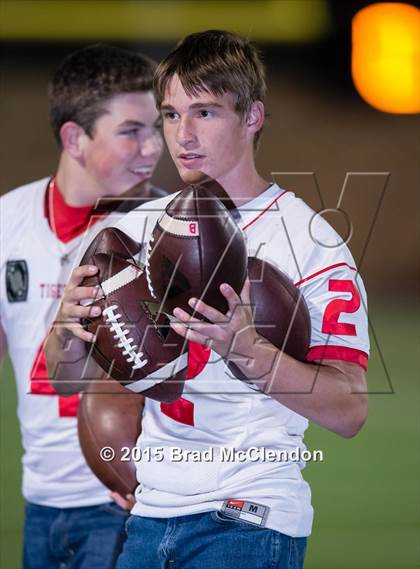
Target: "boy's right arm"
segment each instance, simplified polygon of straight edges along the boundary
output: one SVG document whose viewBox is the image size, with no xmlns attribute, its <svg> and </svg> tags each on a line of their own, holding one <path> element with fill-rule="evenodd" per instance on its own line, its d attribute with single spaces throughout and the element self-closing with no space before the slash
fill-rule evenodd
<svg viewBox="0 0 420 569">
<path fill-rule="evenodd" d="M 97 297 L 98 291 L 93 287 L 80 286 L 85 277 L 93 276 L 98 270 L 94 265 L 84 265 L 75 268 L 72 272 L 64 291 L 60 308 L 52 325 L 51 331 L 44 347 L 44 351 L 50 380 L 57 393 L 61 395 L 69 395 L 83 391 L 90 380 L 100 379 L 105 373 L 89 354 L 91 345 L 94 340 L 94 335 L 84 329 L 80 321 L 83 318 L 100 315 L 100 307 L 82 306 L 79 301 Z"/>
</svg>

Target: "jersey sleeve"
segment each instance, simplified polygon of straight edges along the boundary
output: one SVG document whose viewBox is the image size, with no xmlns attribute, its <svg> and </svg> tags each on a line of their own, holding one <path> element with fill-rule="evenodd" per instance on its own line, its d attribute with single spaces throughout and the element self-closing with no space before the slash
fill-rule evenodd
<svg viewBox="0 0 420 569">
<path fill-rule="evenodd" d="M 5 196 L 1 196 L 0 199 L 0 270 L 0 324 L 5 332 L 5 325 L 3 315 L 5 314 L 7 293 L 6 282 L 6 266 L 8 254 L 9 240 L 9 236 L 7 220 L 10 215 L 10 213 Z"/>
<path fill-rule="evenodd" d="M 307 274 L 296 284 L 303 294 L 309 309 L 311 320 L 311 334 L 310 347 L 307 357 L 307 361 L 320 361 L 326 359 L 336 359 L 355 363 L 367 369 L 369 349 L 368 322 L 367 313 L 367 298 L 362 279 L 349 255 L 348 259 L 325 265 L 312 273 Z"/>
</svg>

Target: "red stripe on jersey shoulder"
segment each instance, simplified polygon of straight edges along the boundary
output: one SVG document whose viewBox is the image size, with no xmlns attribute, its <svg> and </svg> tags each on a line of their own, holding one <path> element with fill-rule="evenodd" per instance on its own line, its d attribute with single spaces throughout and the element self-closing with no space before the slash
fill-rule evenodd
<svg viewBox="0 0 420 569">
<path fill-rule="evenodd" d="M 368 355 L 366 352 L 353 348 L 341 346 L 316 346 L 309 349 L 306 359 L 309 362 L 326 360 L 324 359 L 340 360 L 358 364 L 359 365 L 366 370 L 368 365 Z"/>
<path fill-rule="evenodd" d="M 349 264 L 345 262 L 340 262 L 342 263 L 337 263 L 324 268 L 295 283 L 294 282 L 295 286 L 298 286 L 319 275 L 323 273 L 338 267 L 343 266 L 347 266 L 349 269 L 357 272 L 357 268 L 355 267 L 350 266 Z"/>
<path fill-rule="evenodd" d="M 242 229 L 242 231 L 244 231 L 248 228 L 264 215 L 279 199 L 285 195 L 286 194 L 291 192 L 287 190 L 286 191 L 282 191 L 284 192 L 278 196 L 262 211 L 253 219 L 246 224 Z"/>
</svg>

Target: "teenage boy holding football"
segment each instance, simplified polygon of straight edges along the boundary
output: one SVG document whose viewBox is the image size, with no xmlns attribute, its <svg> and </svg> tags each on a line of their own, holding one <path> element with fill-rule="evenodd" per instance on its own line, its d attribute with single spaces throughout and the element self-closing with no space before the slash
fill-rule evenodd
<svg viewBox="0 0 420 569">
<path fill-rule="evenodd" d="M 198 171 L 218 181 L 235 204 L 240 226 L 246 239 L 249 254 L 270 262 L 288 275 L 301 290 L 309 308 L 312 330 L 307 362 L 301 363 L 262 340 L 255 328 L 249 306 L 249 282 L 239 297 L 227 284 L 220 287 L 230 306 L 226 316 L 196 299 L 189 300 L 198 317 L 192 317 L 178 307 L 174 312 L 173 329 L 190 342 L 191 361 L 200 361 L 197 375 L 186 383 L 182 397 L 168 406 L 146 398 L 141 435 L 138 441 L 139 448 L 164 448 L 158 459 L 138 463 L 139 486 L 136 492 L 136 502 L 127 526 L 128 537 L 117 565 L 119 569 L 174 567 L 228 569 L 240 566 L 245 569 L 302 567 L 313 516 L 309 487 L 300 474 L 305 461 L 267 462 L 263 461 L 173 461 L 169 450 L 174 447 L 202 451 L 209 448 L 232 447 L 239 450 L 260 447 L 281 450 L 304 449 L 303 436 L 309 419 L 345 437 L 353 436 L 361 429 L 367 414 L 365 373 L 369 351 L 365 291 L 350 252 L 334 230 L 293 194 L 262 178 L 255 168 L 255 152 L 264 122 L 265 75 L 258 53 L 249 42 L 229 32 L 211 31 L 188 35 L 158 67 L 155 77 L 155 90 L 168 149 L 185 183 L 197 179 Z M 155 214 L 140 208 L 128 214 L 118 226 L 137 241 L 143 239 L 144 220 L 147 216 L 146 240 L 169 197 L 154 202 Z M 246 381 L 233 378 L 225 362 L 233 357 Z M 75 330 L 80 338 L 89 340 L 85 332 Z M 77 317 L 77 306 L 67 312 Z"/>
</svg>

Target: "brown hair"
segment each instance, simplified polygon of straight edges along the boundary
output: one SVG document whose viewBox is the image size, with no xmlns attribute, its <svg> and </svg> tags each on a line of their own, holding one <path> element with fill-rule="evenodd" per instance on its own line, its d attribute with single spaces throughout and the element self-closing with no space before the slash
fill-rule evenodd
<svg viewBox="0 0 420 569">
<path fill-rule="evenodd" d="M 203 91 L 218 95 L 225 93 L 231 93 L 235 99 L 235 110 L 242 118 L 246 118 L 254 101 L 264 101 L 266 91 L 265 74 L 264 67 L 257 49 L 248 41 L 233 33 L 219 30 L 208 30 L 208 31 L 191 34 L 184 38 L 178 45 L 158 66 L 155 74 L 154 85 L 158 109 L 161 106 L 168 84 L 176 73 L 186 93 L 192 97 Z M 261 129 L 255 136 L 256 143 L 261 133 Z"/>
<path fill-rule="evenodd" d="M 60 128 L 66 121 L 73 121 L 83 128 L 91 138 L 94 134 L 95 121 L 101 116 L 107 112 L 106 105 L 113 96 L 125 93 L 150 91 L 153 87 L 153 75 L 156 68 L 155 62 L 143 55 L 109 45 L 97 44 L 77 50 L 64 59 L 50 81 L 48 90 L 50 123 L 55 137 L 61 149 Z"/>
</svg>

